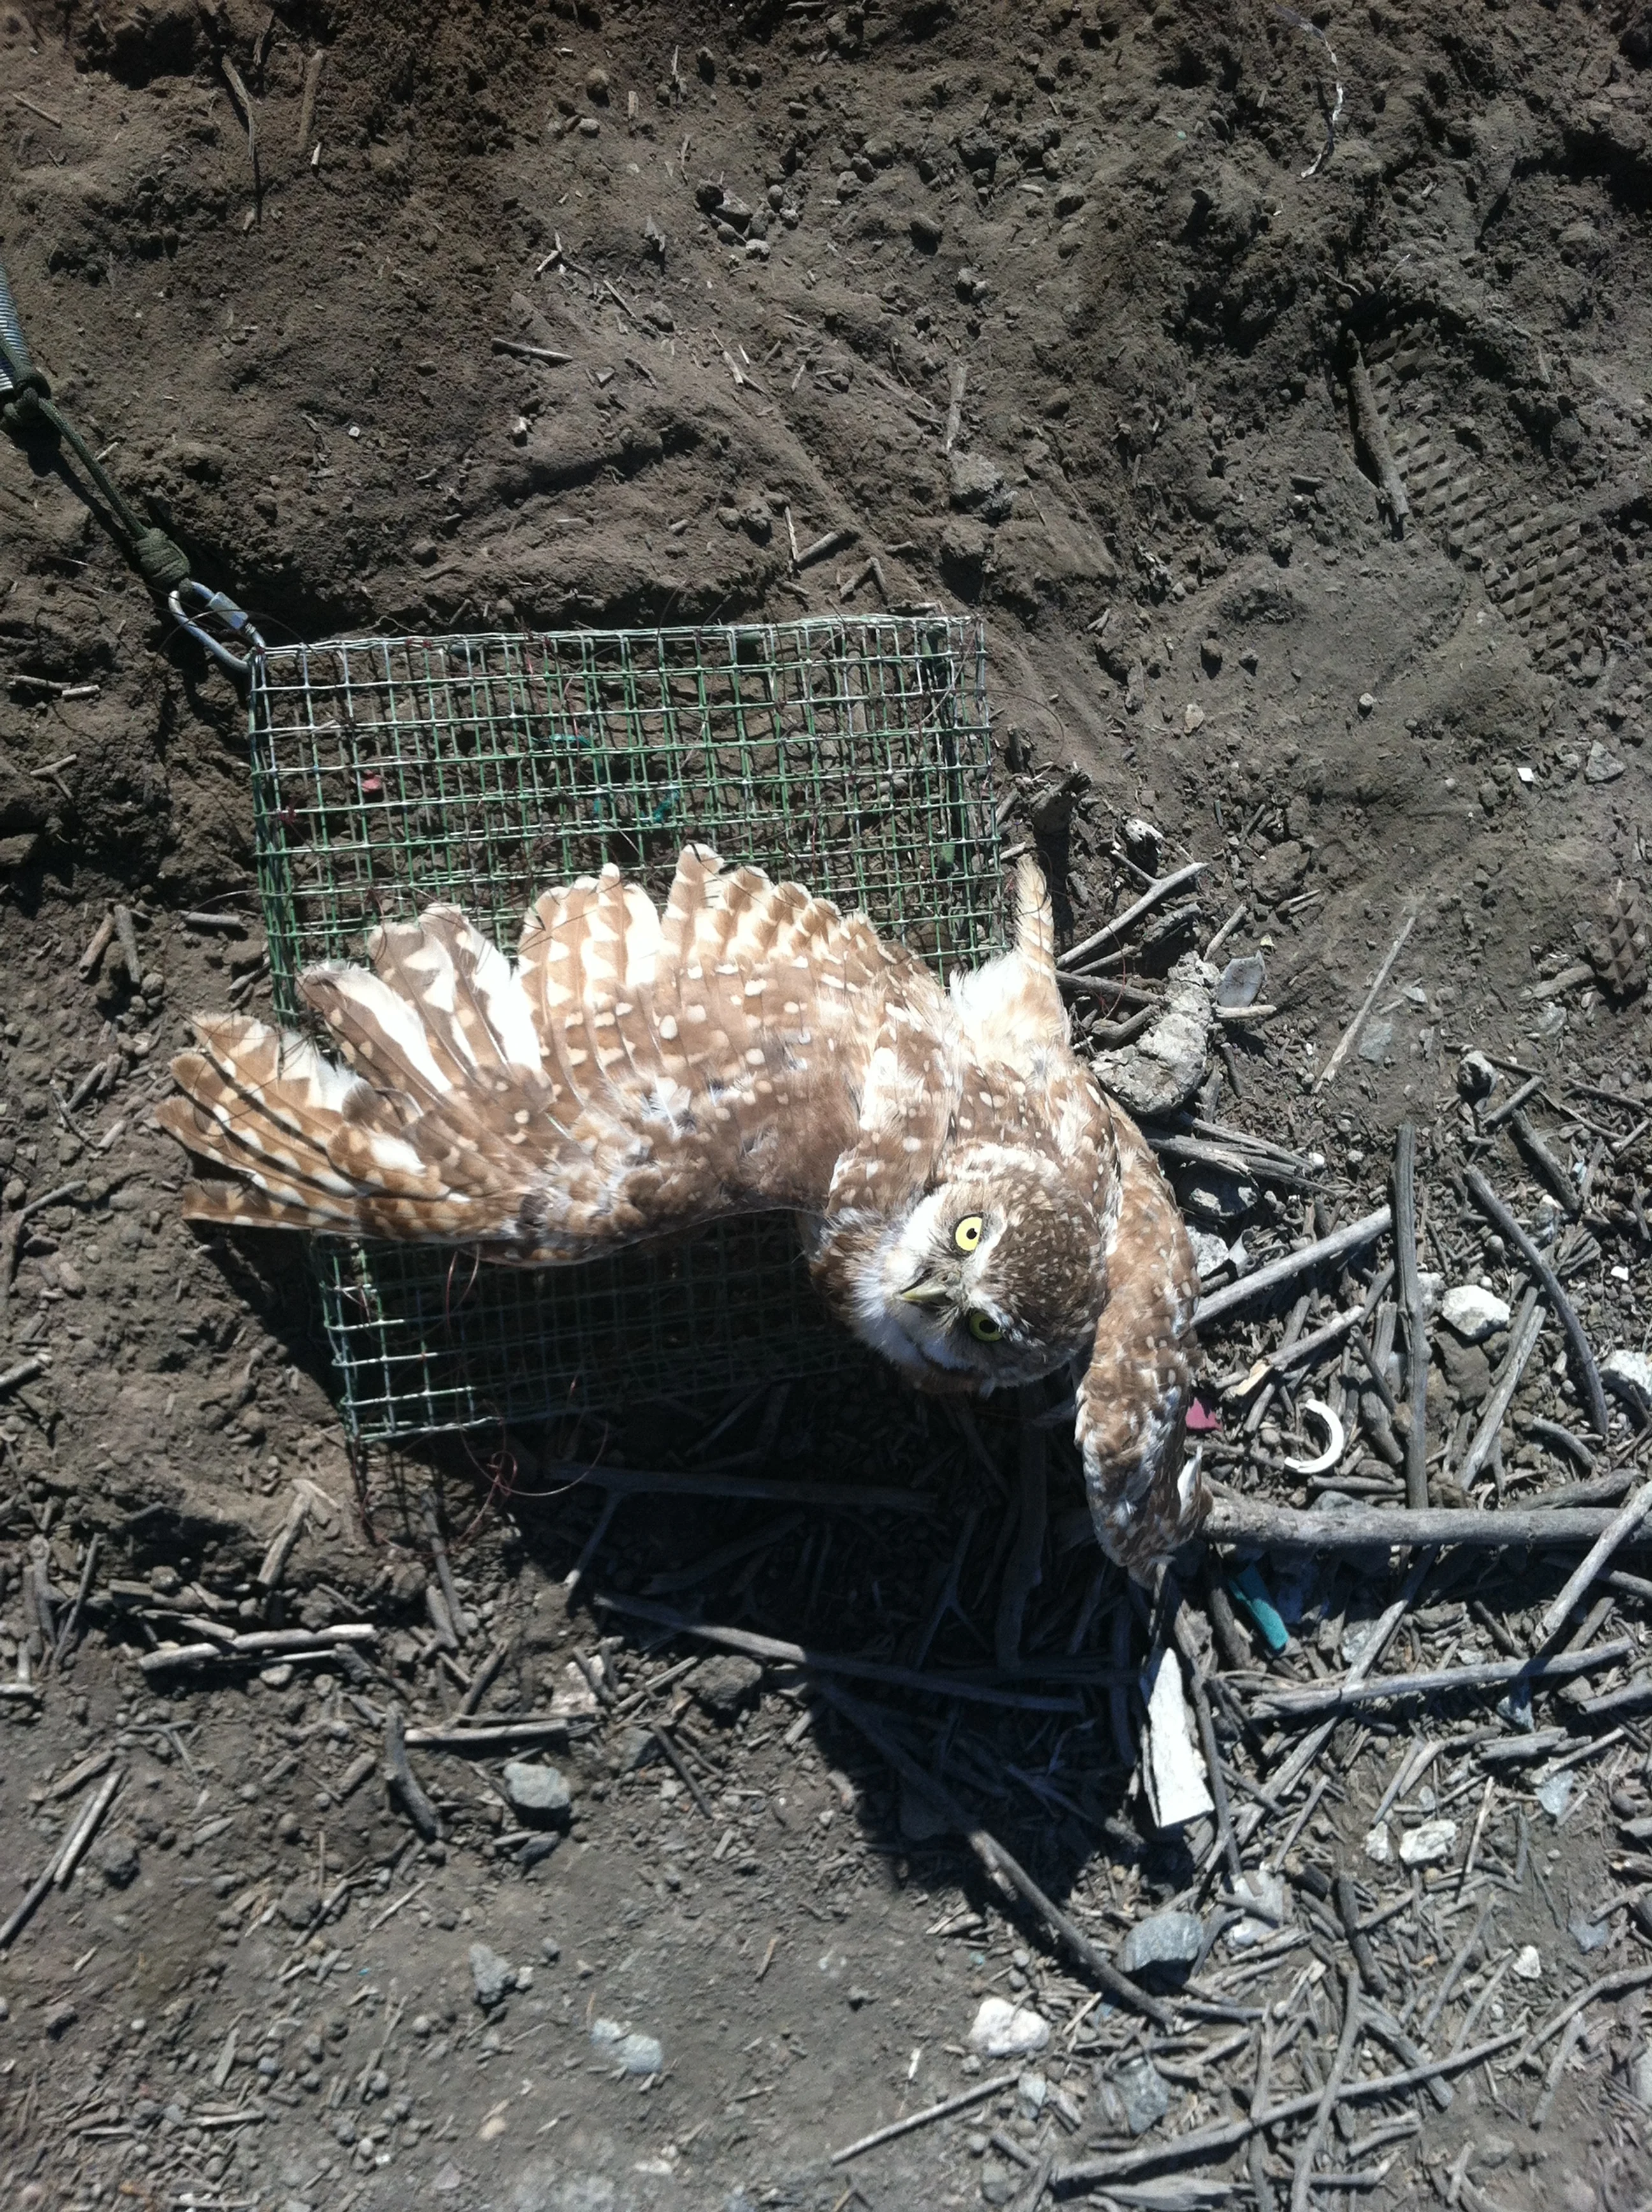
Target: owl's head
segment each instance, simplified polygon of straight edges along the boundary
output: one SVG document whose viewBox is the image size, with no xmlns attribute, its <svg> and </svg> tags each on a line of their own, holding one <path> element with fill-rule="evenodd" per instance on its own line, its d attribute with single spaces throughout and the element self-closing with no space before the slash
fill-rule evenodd
<svg viewBox="0 0 1652 2212">
<path fill-rule="evenodd" d="M 923 1387 L 981 1390 L 1023 1383 L 1051 1373 L 1086 1350 L 1094 1334 L 1106 1282 L 1102 1224 L 1054 1162 L 1017 1150 L 982 1146 L 963 1154 L 945 1182 L 928 1192 L 882 1237 L 857 1299 L 865 1334 Z"/>
</svg>

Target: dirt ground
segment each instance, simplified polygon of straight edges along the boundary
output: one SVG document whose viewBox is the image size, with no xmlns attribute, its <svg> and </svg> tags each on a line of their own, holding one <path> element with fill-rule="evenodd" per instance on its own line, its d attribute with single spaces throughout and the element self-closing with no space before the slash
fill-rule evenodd
<svg viewBox="0 0 1652 2212">
<path fill-rule="evenodd" d="M 1652 16 L 1640 3 L 953 9 L 945 0 L 677 12 L 584 1 L 268 11 L 247 0 L 0 1 L 0 251 L 37 363 L 102 462 L 273 641 L 939 605 L 981 610 L 1006 837 L 1036 848 L 1069 944 L 1190 859 L 1214 865 L 1128 974 L 1149 985 L 1241 907 L 1223 957 L 1260 951 L 1272 1019 L 1225 1028 L 1200 1109 L 1207 1119 L 1316 1160 L 1314 1188 L 1177 1168 L 1212 1276 L 1313 1234 L 1313 1191 L 1334 1220 L 1382 1201 L 1395 1129 L 1418 1125 L 1426 1267 L 1509 1298 L 1519 1261 L 1466 1200 L 1476 1159 L 1527 1222 L 1552 1204 L 1544 1163 L 1460 1088 L 1472 1048 L 1531 1107 L 1569 1194 L 1560 1261 L 1597 1354 L 1646 1350 L 1652 1064 L 1635 915 L 1648 880 L 1647 619 L 1652 600 Z M 1217 2124 L 1242 2112 L 1266 2029 L 1276 2099 L 1326 2082 L 1342 2018 L 1346 1936 L 1325 1900 L 1339 1870 L 1394 2011 L 1431 1992 L 1468 1940 L 1425 2047 L 1510 2032 L 1499 2058 L 1453 2075 L 1449 2096 L 1337 2106 L 1313 2202 L 1628 2212 L 1652 2193 L 1638 1986 L 1611 1987 L 1580 2029 L 1513 2056 L 1514 2031 L 1647 1957 L 1646 1722 L 1539 1693 L 1576 1764 L 1539 1783 L 1486 1700 L 1401 1704 L 1344 1722 L 1287 1850 L 1279 1933 L 1224 1919 L 1214 1835 L 1156 1832 L 1133 1775 L 1146 1618 L 1084 1539 L 1075 1460 L 1051 1445 L 1050 1528 L 1017 1664 L 992 1670 L 1019 1496 L 1014 1413 L 988 1405 L 972 1437 L 861 1367 L 726 1402 L 392 1456 L 348 1451 L 301 1254 L 204 1239 L 177 1218 L 181 1163 L 153 1125 L 189 1012 L 265 1006 L 243 706 L 234 685 L 153 604 L 51 448 L 0 441 L 0 1911 L 9 1914 L 103 1775 L 125 1778 L 87 1860 L 0 1955 L 0 2195 L 20 2205 L 513 2209 L 954 2206 L 1085 2196 L 1060 2164 Z M 1170 2031 L 1096 1995 L 827 1692 L 842 1677 L 739 1662 L 605 1601 L 688 1607 L 707 1623 L 948 1671 L 957 1692 L 882 1709 L 956 1793 L 1100 1942 L 1174 1902 L 1206 1916 L 1202 2011 Z M 1396 1647 L 1413 1665 L 1528 1649 L 1576 1548 L 1447 1553 Z M 386 1714 L 437 1729 L 482 1672 L 494 1719 L 555 1708 L 568 1790 L 538 1823 L 510 1800 L 501 1759 L 413 1750 L 439 1834 L 427 1840 L 380 1771 Z M 1224 1647 L 1239 1702 L 1343 1664 L 1404 1560 L 1265 1565 L 1295 1632 L 1283 1660 Z M 1177 2209 L 1292 2197 L 1299 2129 L 1087 2200 Z M 172 1620 L 219 1632 L 365 1621 L 377 1643 L 258 1670 L 145 1670 Z M 1503 1431 L 1496 1499 L 1576 1475 L 1530 1421 L 1582 1417 L 1554 1325 Z M 1436 1346 L 1430 1449 L 1461 1443 L 1508 1343 Z M 764 1498 L 601 1494 L 556 1462 L 733 1474 Z M 1458 1808 L 1445 1866 L 1406 1869 L 1364 1848 L 1385 1787 L 1413 1823 Z M 969 2034 L 983 1996 L 1034 2004 L 1053 2028 L 1036 2060 L 981 2058 Z M 1638 1682 L 1649 1585 L 1606 1589 L 1587 1636 L 1626 1640 L 1588 1690 Z M 1227 1480 L 1292 1497 L 1286 1403 L 1224 1459 Z M 1263 1790 L 1295 1738 L 1218 1702 L 1221 1741 Z M 1005 2076 L 957 2113 L 834 2166 L 830 2154 L 907 2113 Z M 1335 1083 L 1315 1087 L 1407 914 L 1415 925 Z M 81 957 L 107 909 L 134 918 L 140 975 Z M 1600 1467 L 1643 1463 L 1636 1407 L 1616 1399 Z M 1279 1338 L 1247 1321 L 1207 1346 L 1228 1376 Z M 1386 458 L 1404 480 L 1403 529 L 1378 492 Z M 786 1486 L 835 1486 L 837 1501 L 787 1506 Z M 1401 1776 L 1414 1741 L 1436 1738 L 1433 1770 Z"/>
</svg>

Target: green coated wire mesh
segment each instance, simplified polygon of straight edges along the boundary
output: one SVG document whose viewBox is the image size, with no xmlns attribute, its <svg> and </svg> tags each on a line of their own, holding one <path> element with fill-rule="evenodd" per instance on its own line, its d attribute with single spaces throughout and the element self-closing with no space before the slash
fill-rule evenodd
<svg viewBox="0 0 1652 2212">
<path fill-rule="evenodd" d="M 693 837 L 865 912 L 945 973 L 981 959 L 999 944 L 1002 902 L 981 623 L 924 614 L 697 629 L 355 640 L 265 650 L 253 659 L 249 710 L 258 861 L 277 1015 L 301 1020 L 297 975 L 314 961 L 360 958 L 367 929 L 446 899 L 513 951 L 525 909 L 541 889 L 616 862 L 663 897 L 681 844 Z M 317 1238 L 314 1266 L 349 1430 L 369 1443 L 742 1386 L 832 1364 L 844 1343 L 817 1306 L 787 1221 L 732 1223 L 709 1237 L 566 1269 L 531 1272 L 473 1266 L 468 1255 Z"/>
</svg>

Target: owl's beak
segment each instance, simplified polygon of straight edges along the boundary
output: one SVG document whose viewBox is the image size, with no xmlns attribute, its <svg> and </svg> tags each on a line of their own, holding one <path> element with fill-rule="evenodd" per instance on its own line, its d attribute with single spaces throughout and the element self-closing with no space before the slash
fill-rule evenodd
<svg viewBox="0 0 1652 2212">
<path fill-rule="evenodd" d="M 953 1295 L 951 1286 L 943 1279 L 929 1279 L 918 1281 L 900 1294 L 902 1301 L 924 1305 L 935 1305 L 947 1302 Z"/>
</svg>

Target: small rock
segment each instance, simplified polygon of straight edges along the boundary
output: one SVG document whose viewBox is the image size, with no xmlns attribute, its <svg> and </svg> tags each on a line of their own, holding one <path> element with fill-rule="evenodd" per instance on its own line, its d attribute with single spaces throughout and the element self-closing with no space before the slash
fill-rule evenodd
<svg viewBox="0 0 1652 2212">
<path fill-rule="evenodd" d="M 1511 1971 L 1521 1978 L 1531 1982 L 1541 1980 L 1545 1971 L 1540 1952 L 1534 1945 L 1528 1944 L 1521 1950 L 1514 1960 Z"/>
<path fill-rule="evenodd" d="M 1201 663 L 1208 675 L 1213 677 L 1219 673 L 1223 665 L 1224 655 L 1219 641 L 1214 637 L 1207 636 L 1202 642 L 1200 648 Z"/>
<path fill-rule="evenodd" d="M 586 88 L 588 97 L 594 102 L 600 105 L 607 105 L 610 94 L 610 81 L 608 70 L 600 65 L 594 65 L 588 70 L 586 81 Z"/>
<path fill-rule="evenodd" d="M 1128 817 L 1121 823 L 1121 834 L 1127 854 L 1136 866 L 1150 875 L 1157 874 L 1163 840 L 1161 832 L 1157 826 L 1140 817 Z"/>
<path fill-rule="evenodd" d="M 1508 1303 L 1475 1285 L 1462 1285 L 1448 1290 L 1440 1302 L 1439 1319 L 1456 1334 L 1469 1345 L 1478 1345 L 1509 1325 L 1511 1316 Z"/>
<path fill-rule="evenodd" d="M 1206 718 L 1204 709 L 1195 702 L 1190 702 L 1184 708 L 1183 724 L 1184 734 L 1192 735 L 1204 726 Z"/>
<path fill-rule="evenodd" d="M 44 2023 L 46 2033 L 54 2040 L 59 2039 L 78 2019 L 77 2008 L 72 2000 L 64 1999 L 53 2006 L 46 2014 Z"/>
<path fill-rule="evenodd" d="M 664 2065 L 663 2047 L 657 2038 L 626 2030 L 618 2023 L 601 2017 L 592 2022 L 590 2033 L 592 2045 L 629 2074 L 641 2076 L 660 2074 Z"/>
<path fill-rule="evenodd" d="M 1042 2073 L 1029 2069 L 1020 2075 L 1017 2086 L 1017 2102 L 1023 2114 L 1029 2119 L 1036 2120 L 1044 2109 L 1048 2096 L 1048 2082 Z"/>
<path fill-rule="evenodd" d="M 1260 955 L 1248 955 L 1231 959 L 1223 970 L 1217 987 L 1215 1004 L 1221 1008 L 1240 1008 L 1250 1006 L 1259 1000 L 1266 985 L 1266 964 Z"/>
<path fill-rule="evenodd" d="M 1587 1915 L 1580 1912 L 1575 1915 L 1569 1923 L 1569 1929 L 1581 1951 L 1587 1954 L 1604 1947 L 1610 1939 L 1611 1929 L 1604 1923 L 1590 1920 Z"/>
<path fill-rule="evenodd" d="M 704 1661 L 690 1677 L 690 1686 L 698 1703 L 709 1716 L 725 1724 L 732 1721 L 740 1711 L 755 1701 L 762 1682 L 762 1669 L 756 1661 L 740 1655 L 726 1654 Z"/>
<path fill-rule="evenodd" d="M 106 1881 L 112 1887 L 125 1888 L 135 1880 L 140 1869 L 139 1853 L 135 1841 L 129 1834 L 118 1832 L 110 1836 L 102 1844 L 97 1855 L 96 1863 Z"/>
<path fill-rule="evenodd" d="M 1389 1863 L 1394 1854 L 1387 1823 L 1380 1823 L 1367 1832 L 1364 1844 L 1365 1856 L 1377 1864 Z"/>
<path fill-rule="evenodd" d="M 1629 1403 L 1643 1419 L 1652 1414 L 1652 1360 L 1645 1352 L 1619 1349 L 1609 1353 L 1600 1365 L 1601 1379 L 1606 1387 Z"/>
<path fill-rule="evenodd" d="M 1558 1824 L 1571 1806 L 1578 1787 L 1575 1774 L 1569 1770 L 1547 1778 L 1538 1784 L 1535 1792 L 1539 1804 Z"/>
<path fill-rule="evenodd" d="M 1460 1094 L 1468 1100 L 1476 1101 L 1488 1097 L 1499 1080 L 1499 1072 L 1483 1053 L 1473 1051 L 1465 1055 L 1458 1065 L 1457 1085 Z"/>
<path fill-rule="evenodd" d="M 1362 716 L 1367 716 L 1374 710 L 1376 702 L 1374 695 L 1368 691 L 1360 694 L 1357 702 L 1358 711 Z"/>
<path fill-rule="evenodd" d="M 1152 1915 L 1135 1923 L 1127 1932 L 1119 1952 L 1118 1963 L 1124 1972 L 1135 1974 L 1151 1967 L 1189 1967 L 1197 1960 L 1204 1943 L 1203 1924 L 1198 1916 L 1188 1912 L 1169 1911 Z"/>
<path fill-rule="evenodd" d="M 1231 1948 L 1246 1949 L 1272 1937 L 1286 1918 L 1289 1906 L 1289 1894 L 1283 1875 L 1263 1869 L 1246 1874 L 1232 1891 L 1230 1902 L 1244 1909 L 1244 1917 L 1227 1929 L 1226 1941 Z"/>
<path fill-rule="evenodd" d="M 562 1773 L 553 1765 L 523 1761 L 510 1761 L 503 1767 L 503 1784 L 513 1808 L 525 1818 L 538 1821 L 567 1820 L 572 1816 L 572 1792 Z"/>
<path fill-rule="evenodd" d="M 1230 1263 L 1229 1249 L 1223 1237 L 1189 1224 L 1188 1233 L 1201 1282 L 1207 1285 Z"/>
<path fill-rule="evenodd" d="M 516 1972 L 511 1964 L 484 1942 L 477 1942 L 470 1946 L 469 1957 L 476 2002 L 487 2010 L 499 2005 L 516 1984 Z"/>
<path fill-rule="evenodd" d="M 1458 1832 L 1455 1820 L 1440 1820 L 1427 1822 L 1403 1835 L 1400 1845 L 1400 1859 L 1407 1867 L 1420 1867 L 1444 1863 L 1451 1855 Z"/>
<path fill-rule="evenodd" d="M 1126 2124 L 1132 2136 L 1141 2135 L 1158 2122 L 1169 2110 L 1172 2095 L 1169 2085 L 1145 2056 L 1120 2067 L 1113 2076 L 1114 2087 L 1122 2103 Z"/>
<path fill-rule="evenodd" d="M 1391 1018 L 1372 1018 L 1367 1021 L 1361 1033 L 1357 1049 L 1358 1057 L 1373 1065 L 1382 1065 L 1393 1046 L 1395 1025 Z"/>
<path fill-rule="evenodd" d="M 1646 2047 L 1637 2054 L 1631 2063 L 1629 2078 L 1631 2094 L 1644 2111 L 1652 2112 L 1652 2047 Z"/>
<path fill-rule="evenodd" d="M 1603 785 L 1615 781 L 1625 773 L 1625 764 L 1622 760 L 1610 754 L 1598 739 L 1592 745 L 1584 766 L 1585 781 L 1592 784 Z"/>
<path fill-rule="evenodd" d="M 1026 2057 L 1044 2049 L 1050 2041 L 1050 2024 L 1031 2007 L 1017 2007 L 1000 1996 L 990 1996 L 982 2000 L 969 2036 L 970 2049 L 988 2058 Z"/>
<path fill-rule="evenodd" d="M 910 218 L 910 233 L 914 246 L 922 252 L 932 253 L 938 250 L 942 242 L 944 233 L 943 223 L 938 217 L 927 212 L 920 212 Z"/>
</svg>

